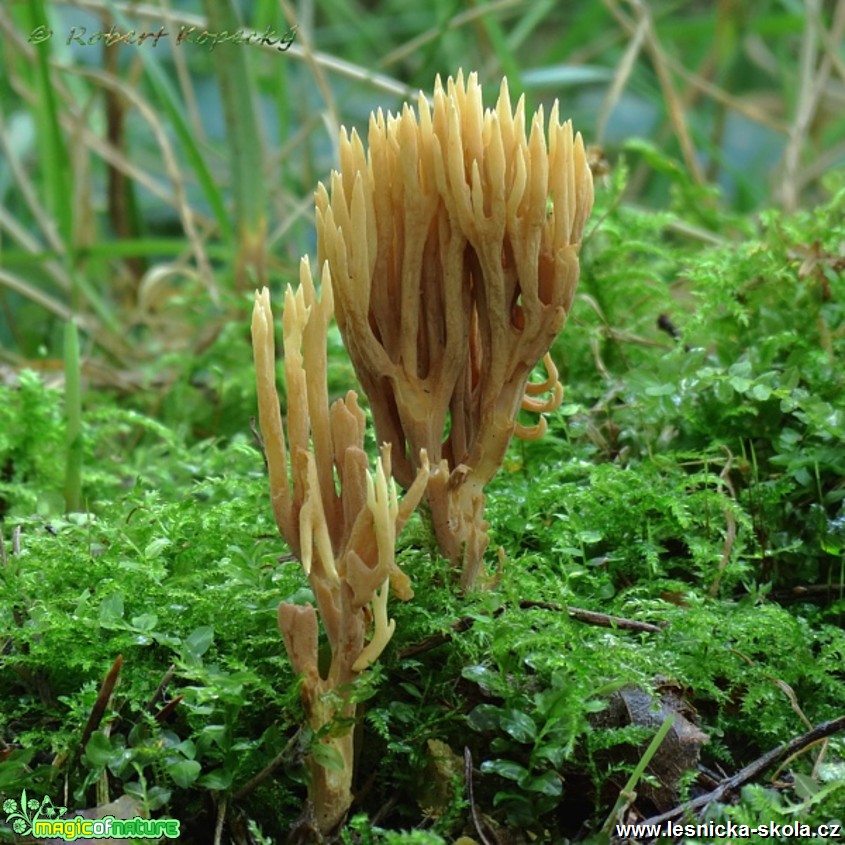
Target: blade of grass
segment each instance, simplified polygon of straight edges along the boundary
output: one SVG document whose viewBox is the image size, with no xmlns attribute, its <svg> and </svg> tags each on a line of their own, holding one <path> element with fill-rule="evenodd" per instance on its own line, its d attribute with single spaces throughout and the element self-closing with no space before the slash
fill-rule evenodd
<svg viewBox="0 0 845 845">
<path fill-rule="evenodd" d="M 165 168 L 171 184 L 174 197 L 174 205 L 181 218 L 185 234 L 193 250 L 200 274 L 211 296 L 216 298 L 217 292 L 214 283 L 214 276 L 206 255 L 205 245 L 199 234 L 194 218 L 193 210 L 188 202 L 186 190 L 177 159 L 164 127 L 161 123 L 152 105 L 135 91 L 123 83 L 102 72 L 78 69 L 74 71 L 81 76 L 92 79 L 107 88 L 118 88 L 146 121 L 157 140 Z"/>
<path fill-rule="evenodd" d="M 415 54 L 424 46 L 441 37 L 443 33 L 457 30 L 477 20 L 502 9 L 520 5 L 520 0 L 498 0 L 480 7 L 471 8 L 454 15 L 442 25 L 430 27 L 410 40 L 393 49 L 379 61 L 379 67 L 385 68 Z M 544 14 L 547 6 L 552 6 L 555 0 L 548 0 L 547 5 L 537 4 L 540 14 Z M 508 40 L 508 50 L 514 49 L 510 36 Z M 536 16 L 538 9 L 532 9 L 531 16 Z"/>
<path fill-rule="evenodd" d="M 789 133 L 789 141 L 783 157 L 783 175 L 780 193 L 784 207 L 789 211 L 796 211 L 799 199 L 799 175 L 802 153 L 807 149 L 807 138 L 833 68 L 832 51 L 820 51 L 825 29 L 820 13 L 821 7 L 819 0 L 809 0 L 806 4 L 807 16 L 801 46 L 799 66 L 800 87 L 794 120 Z M 845 30 L 845 3 L 837 3 L 829 40 L 835 44 L 839 43 Z"/>
<path fill-rule="evenodd" d="M 162 70 L 155 55 L 150 51 L 138 50 L 137 54 L 142 60 L 147 80 L 156 98 L 156 102 L 163 110 L 170 121 L 203 193 L 210 206 L 222 238 L 230 242 L 234 242 L 234 231 L 230 221 L 222 194 L 197 143 L 194 135 L 184 115 L 184 110 L 171 83 Z M 132 29 L 131 25 L 114 2 L 107 0 L 106 5 L 124 30 Z"/>
<path fill-rule="evenodd" d="M 36 109 L 36 120 L 41 148 L 40 160 L 44 168 L 47 207 L 55 219 L 70 279 L 70 302 L 73 313 L 80 311 L 83 296 L 107 327 L 114 332 L 119 332 L 115 317 L 100 295 L 81 273 L 75 270 L 77 263 L 73 200 L 74 196 L 73 171 L 61 126 L 56 95 L 56 85 L 51 72 L 49 40 L 36 47 L 36 64 L 35 83 L 38 94 Z M 31 0 L 26 8 L 29 14 L 29 23 L 33 29 L 48 18 L 42 0 Z"/>
<path fill-rule="evenodd" d="M 64 319 L 69 319 L 71 315 L 71 310 L 61 302 L 44 293 L 23 279 L 5 270 L 0 267 L 0 286 L 16 292 L 38 304 L 46 310 Z"/>
<path fill-rule="evenodd" d="M 116 319 L 110 308 L 84 275 L 77 272 L 78 254 L 74 229 L 74 186 L 70 175 L 73 171 L 63 133 L 63 117 L 58 106 L 58 95 L 70 95 L 59 82 L 54 63 L 50 60 L 49 41 L 36 45 L 33 57 L 35 67 L 34 78 L 29 81 L 37 101 L 35 119 L 38 137 L 40 160 L 43 165 L 43 204 L 38 198 L 39 191 L 14 152 L 4 140 L 1 146 L 7 158 L 7 162 L 26 201 L 28 208 L 38 222 L 43 237 L 60 259 L 57 265 L 62 288 L 69 297 L 71 312 L 79 312 L 84 299 L 112 334 L 119 335 Z M 27 233 L 27 224 L 0 210 L 3 227 L 14 233 L 19 243 L 42 246 Z M 32 0 L 26 8 L 30 15 L 29 24 L 34 19 L 39 25 L 47 18 L 38 0 Z M 21 73 L 25 75 L 27 64 L 21 62 Z M 0 118 L 0 128 L 5 127 L 5 121 Z"/>
<path fill-rule="evenodd" d="M 519 62 L 509 45 L 508 40 L 498 19 L 493 14 L 486 14 L 479 19 L 480 25 L 487 36 L 500 65 L 503 75 L 507 77 L 512 90 L 518 93 L 524 91 L 524 87 Z M 526 108 L 531 104 L 526 97 Z M 533 110 L 529 108 L 529 113 Z"/>
<path fill-rule="evenodd" d="M 39 233 L 50 247 L 54 258 L 62 252 L 63 246 L 56 228 L 52 223 L 49 211 L 44 206 L 33 183 L 17 152 L 9 142 L 9 127 L 0 100 L 0 150 L 4 158 L 4 163 L 10 174 L 12 183 L 19 192 L 25 203 L 26 207 L 36 222 Z M 19 242 L 30 245 L 34 251 L 41 245 L 29 227 L 20 227 L 17 219 L 0 206 L 0 225 L 9 224 L 4 226 Z"/>
<path fill-rule="evenodd" d="M 667 56 L 658 37 L 651 12 L 647 5 L 639 0 L 628 0 L 638 19 L 646 28 L 646 45 L 656 74 L 660 84 L 668 115 L 683 155 L 685 164 L 695 182 L 700 185 L 705 183 L 705 176 L 701 169 L 686 119 L 682 101 L 675 89 L 674 83 L 669 71 Z"/>
<path fill-rule="evenodd" d="M 79 312 L 84 297 L 106 326 L 117 333 L 115 317 L 97 292 L 75 268 L 77 262 L 74 223 L 72 167 L 60 124 L 55 82 L 52 77 L 50 62 L 49 40 L 37 46 L 35 53 L 36 59 L 35 84 L 38 95 L 35 107 L 41 162 L 44 168 L 44 182 L 47 207 L 55 220 L 70 281 L 70 303 L 72 312 Z M 26 8 L 29 15 L 28 23 L 33 29 L 48 18 L 42 0 L 30 0 Z"/>
<path fill-rule="evenodd" d="M 80 258 L 103 259 L 121 259 L 132 256 L 176 257 L 185 255 L 188 250 L 184 238 L 164 237 L 148 237 L 142 238 L 98 242 L 80 251 Z M 3 249 L 4 262 L 9 265 L 22 266 L 36 266 L 46 270 L 44 262 L 55 261 L 57 254 L 49 250 L 37 251 L 26 251 L 19 249 Z M 223 261 L 231 257 L 231 251 L 223 244 L 212 244 L 206 247 L 208 258 Z M 19 289 L 27 291 L 26 295 L 35 301 L 35 297 L 29 295 L 33 288 L 20 279 L 7 285 L 11 289 L 17 285 Z"/>
<path fill-rule="evenodd" d="M 80 512 L 82 503 L 82 419 L 79 341 L 76 323 L 72 318 L 65 324 L 64 343 L 65 386 L 66 444 L 66 463 L 64 492 L 66 513 Z"/>
<path fill-rule="evenodd" d="M 73 248 L 73 219 L 72 204 L 73 192 L 72 171 L 59 120 L 55 89 L 52 82 L 49 63 L 50 51 L 50 41 L 38 45 L 35 51 L 35 71 L 33 80 L 37 96 L 36 102 L 32 105 L 35 115 L 41 164 L 43 169 L 47 207 L 55 220 L 63 247 L 71 253 Z M 33 30 L 48 18 L 42 0 L 30 0 L 25 9 L 27 13 L 27 25 Z"/>
<path fill-rule="evenodd" d="M 623 808 L 634 800 L 636 787 L 643 775 L 646 769 L 674 723 L 676 713 L 670 713 L 661 725 L 620 793 L 614 806 L 601 829 L 601 835 L 608 837 Z"/>
<path fill-rule="evenodd" d="M 241 45 L 224 43 L 217 46 L 212 54 L 221 94 L 231 170 L 234 200 L 237 249 L 235 272 L 235 288 L 241 290 L 266 283 L 267 197 L 263 165 L 264 157 L 261 142 L 261 129 L 252 93 L 258 88 L 250 72 L 247 50 Z M 204 0 L 203 5 L 207 15 L 210 30 L 216 32 L 236 32 L 242 28 L 232 0 Z"/>
<path fill-rule="evenodd" d="M 272 96 L 274 101 L 274 111 L 277 122 L 277 136 L 279 145 L 286 143 L 292 130 L 291 115 L 291 107 L 292 99 L 288 82 L 287 62 L 279 62 L 273 70 L 271 79 L 266 81 L 271 84 L 263 86 L 262 90 Z M 257 28 L 261 30 L 271 27 L 281 31 L 287 26 L 279 6 L 272 0 L 259 0 L 256 7 L 254 20 Z"/>
<path fill-rule="evenodd" d="M 596 144 L 600 146 L 604 144 L 605 129 L 610 116 L 631 76 L 636 61 L 640 53 L 647 32 L 645 19 L 641 19 L 630 41 L 617 66 L 613 81 L 605 95 L 597 121 L 596 134 Z"/>
</svg>

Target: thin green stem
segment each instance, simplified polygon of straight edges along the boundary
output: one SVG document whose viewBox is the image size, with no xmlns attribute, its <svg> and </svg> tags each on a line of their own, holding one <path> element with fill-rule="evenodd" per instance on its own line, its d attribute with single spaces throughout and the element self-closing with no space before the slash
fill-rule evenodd
<svg viewBox="0 0 845 845">
<path fill-rule="evenodd" d="M 82 500 L 82 419 L 80 362 L 78 331 L 75 321 L 71 319 L 65 324 L 64 343 L 65 386 L 66 444 L 65 499 L 66 513 L 80 512 Z"/>
</svg>

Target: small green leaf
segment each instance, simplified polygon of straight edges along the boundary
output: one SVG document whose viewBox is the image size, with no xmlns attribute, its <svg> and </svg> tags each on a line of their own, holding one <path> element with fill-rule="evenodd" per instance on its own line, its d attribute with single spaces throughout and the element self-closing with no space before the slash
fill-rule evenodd
<svg viewBox="0 0 845 845">
<path fill-rule="evenodd" d="M 104 599 L 100 604 L 99 617 L 101 625 L 113 624 L 122 620 L 125 613 L 123 596 L 119 591 Z"/>
<path fill-rule="evenodd" d="M 167 765 L 166 770 L 175 783 L 182 788 L 186 788 L 192 785 L 197 779 L 201 770 L 201 766 L 198 762 L 191 760 L 181 760 Z"/>
<path fill-rule="evenodd" d="M 192 631 L 183 642 L 186 651 L 189 656 L 198 659 L 204 655 L 212 644 L 214 636 L 214 629 L 210 626 L 201 626 Z"/>
<path fill-rule="evenodd" d="M 324 742 L 315 742 L 311 748 L 311 754 L 314 761 L 322 767 L 331 771 L 344 771 L 344 762 L 340 753 L 334 746 Z"/>
<path fill-rule="evenodd" d="M 114 756 L 115 749 L 112 747 L 110 739 L 102 731 L 95 731 L 92 735 L 87 744 L 85 750 L 85 758 L 94 768 L 104 768 L 110 763 Z"/>
<path fill-rule="evenodd" d="M 739 377 L 746 378 L 752 375 L 752 366 L 750 360 L 744 359 L 732 364 L 727 372 L 734 377 Z"/>
<path fill-rule="evenodd" d="M 720 380 L 715 383 L 714 388 L 714 392 L 718 401 L 724 404 L 727 404 L 733 402 L 733 391 L 730 386 L 726 381 Z"/>
<path fill-rule="evenodd" d="M 538 776 L 526 778 L 520 785 L 526 790 L 550 796 L 559 796 L 562 792 L 562 781 L 560 777 L 556 772 L 551 771 L 547 771 Z"/>
<path fill-rule="evenodd" d="M 813 778 L 799 772 L 794 775 L 795 786 L 794 786 L 796 794 L 803 800 L 807 800 L 816 795 L 819 791 L 819 787 Z"/>
<path fill-rule="evenodd" d="M 501 708 L 491 704 L 479 704 L 467 716 L 467 722 L 472 729 L 481 732 L 486 731 L 490 731 L 498 729 L 501 712 Z"/>
<path fill-rule="evenodd" d="M 313 592 L 310 587 L 301 587 L 285 599 L 283 603 L 288 604 L 301 605 L 312 604 L 312 605 L 316 602 Z"/>
<path fill-rule="evenodd" d="M 533 720 L 525 713 L 513 709 L 503 710 L 500 719 L 500 724 L 503 730 L 504 730 L 519 742 L 527 743 L 533 741 L 537 734 L 537 727 Z"/>
<path fill-rule="evenodd" d="M 650 396 L 665 396 L 672 395 L 678 391 L 678 386 L 667 382 L 667 384 L 657 385 L 653 385 L 646 388 L 645 393 Z"/>
<path fill-rule="evenodd" d="M 148 560 L 153 560 L 159 557 L 164 550 L 166 548 L 171 545 L 171 540 L 165 537 L 161 537 L 154 540 L 147 545 L 144 551 L 144 557 Z"/>
<path fill-rule="evenodd" d="M 537 750 L 534 755 L 534 759 L 535 763 L 546 762 L 556 769 L 560 767 L 566 759 L 569 753 L 569 748 L 562 745 L 556 744 L 554 745 L 546 745 Z"/>
<path fill-rule="evenodd" d="M 196 758 L 196 746 L 192 739 L 187 739 L 173 746 L 172 750 L 181 754 L 188 759 L 192 760 Z"/>
<path fill-rule="evenodd" d="M 498 673 L 483 665 L 472 665 L 464 668 L 461 675 L 466 679 L 478 684 L 482 689 L 488 692 L 496 692 L 500 690 L 503 685 L 501 677 Z"/>
<path fill-rule="evenodd" d="M 676 181 L 689 179 L 685 171 L 676 160 L 672 158 L 660 148 L 644 138 L 634 138 L 627 141 L 624 146 L 624 150 L 640 153 L 648 164 L 655 170 L 666 174 Z"/>
<path fill-rule="evenodd" d="M 208 773 L 199 778 L 196 782 L 197 786 L 210 790 L 226 790 L 231 786 L 233 779 L 233 772 L 224 768 L 219 768 Z"/>
<path fill-rule="evenodd" d="M 212 743 L 222 750 L 225 746 L 228 731 L 224 724 L 210 724 L 203 727 L 200 733 L 200 740 L 204 747 L 208 747 Z"/>
<path fill-rule="evenodd" d="M 484 761 L 480 767 L 482 772 L 496 774 L 506 779 L 518 782 L 522 782 L 524 778 L 528 777 L 530 773 L 526 768 L 510 760 L 496 759 L 497 760 Z"/>
<path fill-rule="evenodd" d="M 746 393 L 753 383 L 748 379 L 738 376 L 732 376 L 729 380 L 730 385 L 739 393 Z"/>
<path fill-rule="evenodd" d="M 132 627 L 138 631 L 148 632 L 153 630 L 158 620 L 157 614 L 146 613 L 132 618 L 131 623 Z"/>
</svg>

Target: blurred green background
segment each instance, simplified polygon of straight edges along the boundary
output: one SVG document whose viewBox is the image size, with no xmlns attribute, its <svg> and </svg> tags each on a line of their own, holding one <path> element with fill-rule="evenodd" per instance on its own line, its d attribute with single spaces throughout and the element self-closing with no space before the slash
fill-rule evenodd
<svg viewBox="0 0 845 845">
<path fill-rule="evenodd" d="M 823 196 L 818 179 L 845 158 L 845 63 L 841 46 L 845 15 L 843 2 L 652 2 L 436 2 L 417 8 L 401 2 L 287 2 L 281 0 L 121 3 L 101 0 L 73 3 L 15 0 L 0 7 L 0 371 L 8 381 L 23 365 L 60 372 L 62 329 L 72 315 L 81 328 L 83 373 L 89 386 L 114 389 L 155 411 L 172 396 L 185 413 L 186 393 L 173 388 L 192 384 L 213 407 L 199 427 L 225 434 L 227 370 L 248 366 L 246 315 L 252 288 L 268 282 L 275 290 L 295 278 L 299 256 L 314 253 L 313 190 L 335 164 L 339 125 L 365 130 L 371 109 L 397 109 L 421 89 L 430 93 L 435 76 L 477 70 L 491 104 L 505 74 L 514 97 L 524 93 L 529 110 L 557 99 L 591 146 L 599 183 L 625 158 L 631 170 L 625 197 L 632 205 L 662 209 L 684 170 L 692 185 L 713 185 L 710 224 L 722 229 L 718 215 L 770 207 L 810 207 Z M 251 35 L 250 43 L 230 44 L 204 32 Z"/>
</svg>

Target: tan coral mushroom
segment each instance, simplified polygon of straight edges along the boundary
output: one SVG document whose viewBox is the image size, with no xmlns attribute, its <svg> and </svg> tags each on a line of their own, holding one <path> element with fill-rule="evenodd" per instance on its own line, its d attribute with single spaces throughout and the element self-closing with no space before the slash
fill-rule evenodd
<svg viewBox="0 0 845 845">
<path fill-rule="evenodd" d="M 394 477 L 406 488 L 415 477 L 420 449 L 425 449 L 435 468 L 427 492 L 440 550 L 462 568 L 461 583 L 467 589 L 475 582 L 488 541 L 483 488 L 498 470 L 512 436 L 540 437 L 546 422 L 527 428 L 515 422 L 520 408 L 541 413 L 559 406 L 562 393 L 549 350 L 571 307 L 578 277 L 580 240 L 593 200 L 592 182 L 582 139 L 558 119 L 558 104 L 552 107 L 546 136 L 542 107 L 534 116 L 526 136 L 522 97 L 513 112 L 505 79 L 495 109 L 484 111 L 475 73 L 465 83 L 459 72 L 456 82 L 436 83 L 432 107 L 421 93 L 416 114 L 407 104 L 399 115 L 376 113 L 370 119 L 367 153 L 356 132 L 341 132 L 339 169 L 317 193 L 318 254 L 332 269 L 338 326 L 371 406 L 379 441 L 393 444 Z M 549 375 L 542 387 L 527 383 L 533 368 L 543 358 Z M 552 393 L 546 402 L 537 397 L 540 391 Z"/>
<path fill-rule="evenodd" d="M 332 288 L 327 266 L 323 268 L 321 299 L 317 297 L 307 260 L 302 260 L 299 290 L 286 292 L 283 323 L 288 406 L 286 445 L 275 381 L 275 343 L 268 290 L 256 294 L 252 328 L 259 403 L 259 418 L 269 470 L 273 508 L 278 527 L 308 576 L 317 607 L 280 604 L 278 624 L 293 668 L 302 678 L 302 698 L 310 727 L 321 749 L 311 754 L 309 796 L 318 828 L 326 834 L 339 824 L 351 804 L 354 705 L 349 701 L 350 683 L 379 657 L 393 634 L 395 623 L 388 619 L 387 605 L 390 588 L 404 599 L 412 597 L 409 581 L 394 560 L 395 538 L 424 493 L 428 474 L 427 456 L 418 456 L 419 473 L 400 504 L 390 473 L 390 446 L 383 447 L 373 476 L 363 447 L 365 424 L 354 391 L 329 406 L 326 383 L 326 330 L 332 314 Z M 325 629 L 332 652 L 327 676 L 321 676 L 318 666 L 318 615 Z"/>
</svg>

